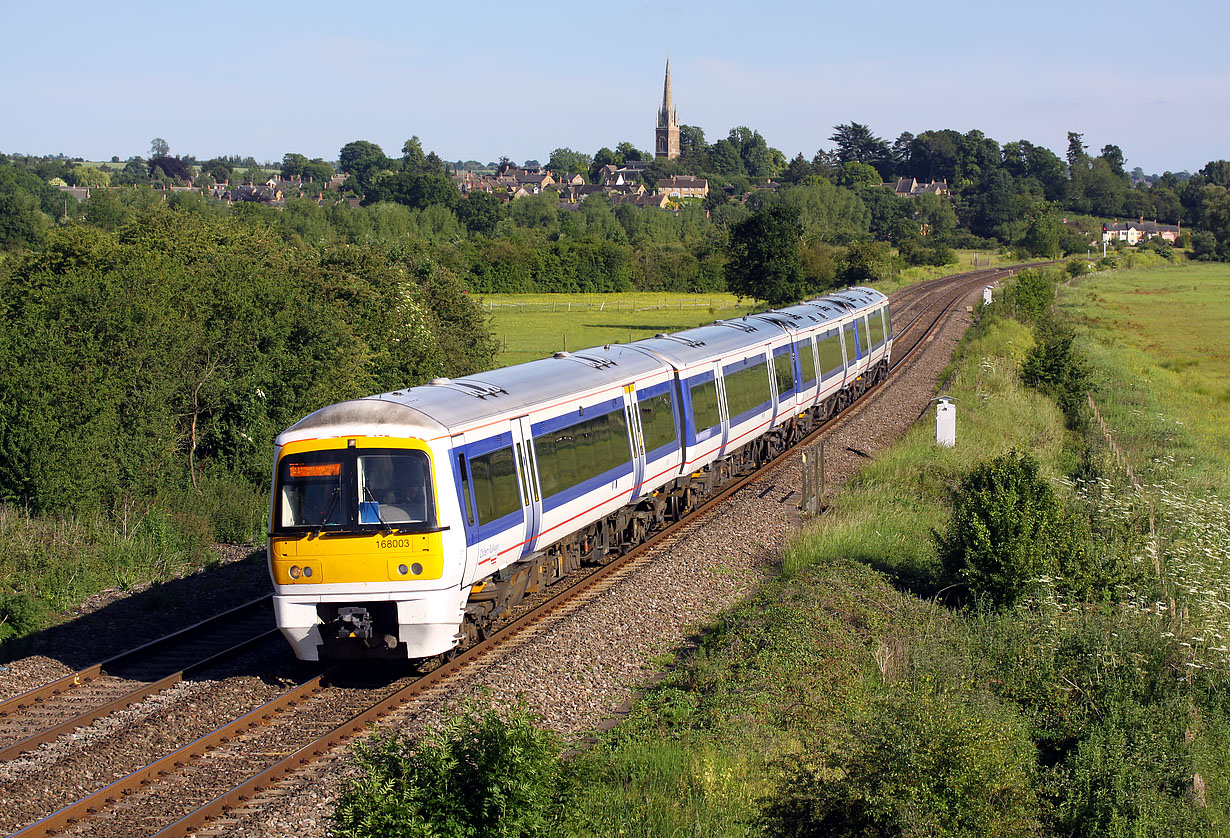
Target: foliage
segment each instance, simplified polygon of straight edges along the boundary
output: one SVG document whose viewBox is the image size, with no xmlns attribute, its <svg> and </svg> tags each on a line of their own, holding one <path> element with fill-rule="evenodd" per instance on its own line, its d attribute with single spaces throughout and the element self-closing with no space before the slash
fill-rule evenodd
<svg viewBox="0 0 1230 838">
<path fill-rule="evenodd" d="M 895 268 L 891 249 L 886 242 L 875 241 L 854 243 L 849 246 L 840 261 L 837 274 L 839 282 L 844 285 L 868 284 L 887 280 L 893 275 Z"/>
<path fill-rule="evenodd" d="M 416 741 L 397 735 L 378 737 L 357 747 L 357 760 L 362 774 L 345 789 L 335 811 L 335 835 L 345 838 L 383 838 L 387 836 L 445 838 L 480 836 L 514 838 L 547 834 L 566 810 L 568 790 L 564 782 L 559 743 L 554 735 L 535 726 L 535 720 L 522 703 L 502 714 L 492 709 L 482 710 L 472 703 L 446 719 L 442 726 Z"/>
<path fill-rule="evenodd" d="M 759 824 L 769 836 L 1029 836 L 1039 832 L 1038 806 L 1033 780 L 1035 751 L 1015 710 L 985 696 L 907 688 L 894 690 L 859 709 L 838 739 L 782 759 L 780 780 L 765 801 Z"/>
<path fill-rule="evenodd" d="M 1059 323 L 1048 321 L 1036 328 L 1036 344 L 1029 350 L 1022 367 L 1022 379 L 1027 385 L 1037 388 L 1055 400 L 1064 413 L 1070 427 L 1076 429 L 1081 425 L 1089 375 L 1087 365 L 1074 346 L 1075 332 Z"/>
<path fill-rule="evenodd" d="M 807 292 L 803 282 L 800 248 L 801 228 L 799 209 L 787 204 L 777 203 L 757 211 L 731 229 L 727 270 L 727 288 L 738 295 L 761 300 L 774 307 L 796 302 Z"/>
<path fill-rule="evenodd" d="M 975 596 L 985 596 L 996 604 L 1011 605 L 1023 596 L 1038 591 L 1043 577 L 1054 577 L 1062 564 L 1076 564 L 1086 547 L 1074 533 L 1071 519 L 1065 514 L 1049 482 L 1041 475 L 1039 462 L 1030 454 L 1013 451 L 984 462 L 963 478 L 952 498 L 953 512 L 945 533 L 935 532 L 934 537 L 945 570 L 954 583 L 964 584 Z"/>
<path fill-rule="evenodd" d="M 300 416 L 328 402 L 486 367 L 495 347 L 457 281 L 425 259 L 403 260 L 342 245 L 315 256 L 286 247 L 266 230 L 240 220 L 156 209 L 141 211 L 114 235 L 75 226 L 54 232 L 44 252 L 18 263 L 4 284 L 4 332 L 12 338 L 0 346 L 12 374 L 0 380 L 0 498 L 22 501 L 38 511 L 109 509 L 129 496 L 144 497 L 197 484 L 204 473 L 234 474 L 260 487 L 268 478 L 269 439 Z"/>
</svg>

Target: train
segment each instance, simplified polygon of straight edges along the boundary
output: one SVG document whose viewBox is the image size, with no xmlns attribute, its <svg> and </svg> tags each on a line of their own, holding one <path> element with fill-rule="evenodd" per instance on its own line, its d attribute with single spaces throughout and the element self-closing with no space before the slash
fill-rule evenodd
<svg viewBox="0 0 1230 838">
<path fill-rule="evenodd" d="M 587 563 L 603 563 L 639 544 L 653 528 L 683 518 L 726 482 L 776 456 L 888 374 L 893 336 L 886 295 L 868 287 L 851 287 L 800 304 L 641 340 L 555 354 L 549 358 L 333 404 L 307 415 L 275 439 L 267 554 L 277 626 L 299 659 L 432 658 L 484 638 L 507 610 Z"/>
</svg>

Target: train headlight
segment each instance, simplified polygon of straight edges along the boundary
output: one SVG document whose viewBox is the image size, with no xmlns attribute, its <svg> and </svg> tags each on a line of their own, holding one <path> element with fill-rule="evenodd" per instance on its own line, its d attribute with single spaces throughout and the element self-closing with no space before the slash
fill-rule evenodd
<svg viewBox="0 0 1230 838">
<path fill-rule="evenodd" d="M 303 573 L 304 577 L 310 578 L 313 573 L 312 567 L 303 567 Z"/>
<path fill-rule="evenodd" d="M 405 575 L 409 572 L 409 568 L 404 564 L 398 565 L 398 571 L 400 575 Z"/>
<path fill-rule="evenodd" d="M 411 570 L 414 575 L 421 575 L 423 572 L 423 566 L 419 563 L 416 562 L 411 565 Z"/>
<path fill-rule="evenodd" d="M 302 571 L 298 566 L 291 566 L 289 569 L 289 575 L 292 579 L 296 579 L 300 578 Z"/>
</svg>

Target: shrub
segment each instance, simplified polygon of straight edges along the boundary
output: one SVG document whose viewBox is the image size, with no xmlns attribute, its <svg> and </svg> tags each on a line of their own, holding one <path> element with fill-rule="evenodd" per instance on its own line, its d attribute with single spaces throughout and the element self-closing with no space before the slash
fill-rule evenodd
<svg viewBox="0 0 1230 838">
<path fill-rule="evenodd" d="M 1032 781 L 1034 749 L 1016 712 L 984 695 L 903 691 L 876 699 L 847 725 L 845 740 L 805 752 L 799 760 L 786 763 L 774 791 L 764 801 L 758 825 L 770 836 L 1021 836 L 1038 834 L 1037 803 Z"/>
<path fill-rule="evenodd" d="M 546 834 L 556 814 L 563 811 L 566 794 L 558 740 L 552 733 L 538 729 L 523 703 L 502 715 L 491 709 L 482 711 L 469 704 L 438 728 L 416 742 L 398 735 L 379 737 L 355 749 L 362 775 L 345 790 L 335 810 L 336 835 L 348 838 L 391 836 L 445 838 L 449 836 L 501 836 L 508 838 Z"/>
<path fill-rule="evenodd" d="M 1060 553 L 1083 549 L 1084 545 L 1070 536 L 1069 523 L 1049 483 L 1040 473 L 1039 462 L 1031 455 L 1013 451 L 982 464 L 965 477 L 953 497 L 953 511 L 946 534 L 933 532 L 943 566 L 950 579 L 966 583 L 971 592 L 987 596 L 994 604 L 1010 604 L 1037 587 L 1039 578 L 1057 573 Z"/>
<path fill-rule="evenodd" d="M 1035 329 L 1036 341 L 1027 354 L 1022 366 L 1022 379 L 1025 384 L 1039 390 L 1054 400 L 1063 412 L 1070 428 L 1079 429 L 1082 423 L 1084 400 L 1090 374 L 1087 363 L 1074 346 L 1075 335 L 1069 327 L 1049 321 Z"/>
<path fill-rule="evenodd" d="M 23 635 L 40 627 L 45 617 L 44 610 L 36 599 L 24 593 L 0 594 L 0 642 L 10 637 Z"/>
</svg>

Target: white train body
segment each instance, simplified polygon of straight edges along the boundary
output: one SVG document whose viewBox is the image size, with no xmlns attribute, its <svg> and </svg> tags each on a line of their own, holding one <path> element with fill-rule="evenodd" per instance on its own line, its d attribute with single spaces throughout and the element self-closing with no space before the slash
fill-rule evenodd
<svg viewBox="0 0 1230 838">
<path fill-rule="evenodd" d="M 626 344 L 594 348 L 475 375 L 331 405 L 304 418 L 276 438 L 268 557 L 278 625 L 300 659 L 367 657 L 421 658 L 443 653 L 481 632 L 511 604 L 580 564 L 629 547 L 652 525 L 684 511 L 729 472 L 775 452 L 803 425 L 840 409 L 887 369 L 892 344 L 886 297 L 872 289 L 855 288 L 785 309 Z"/>
</svg>

